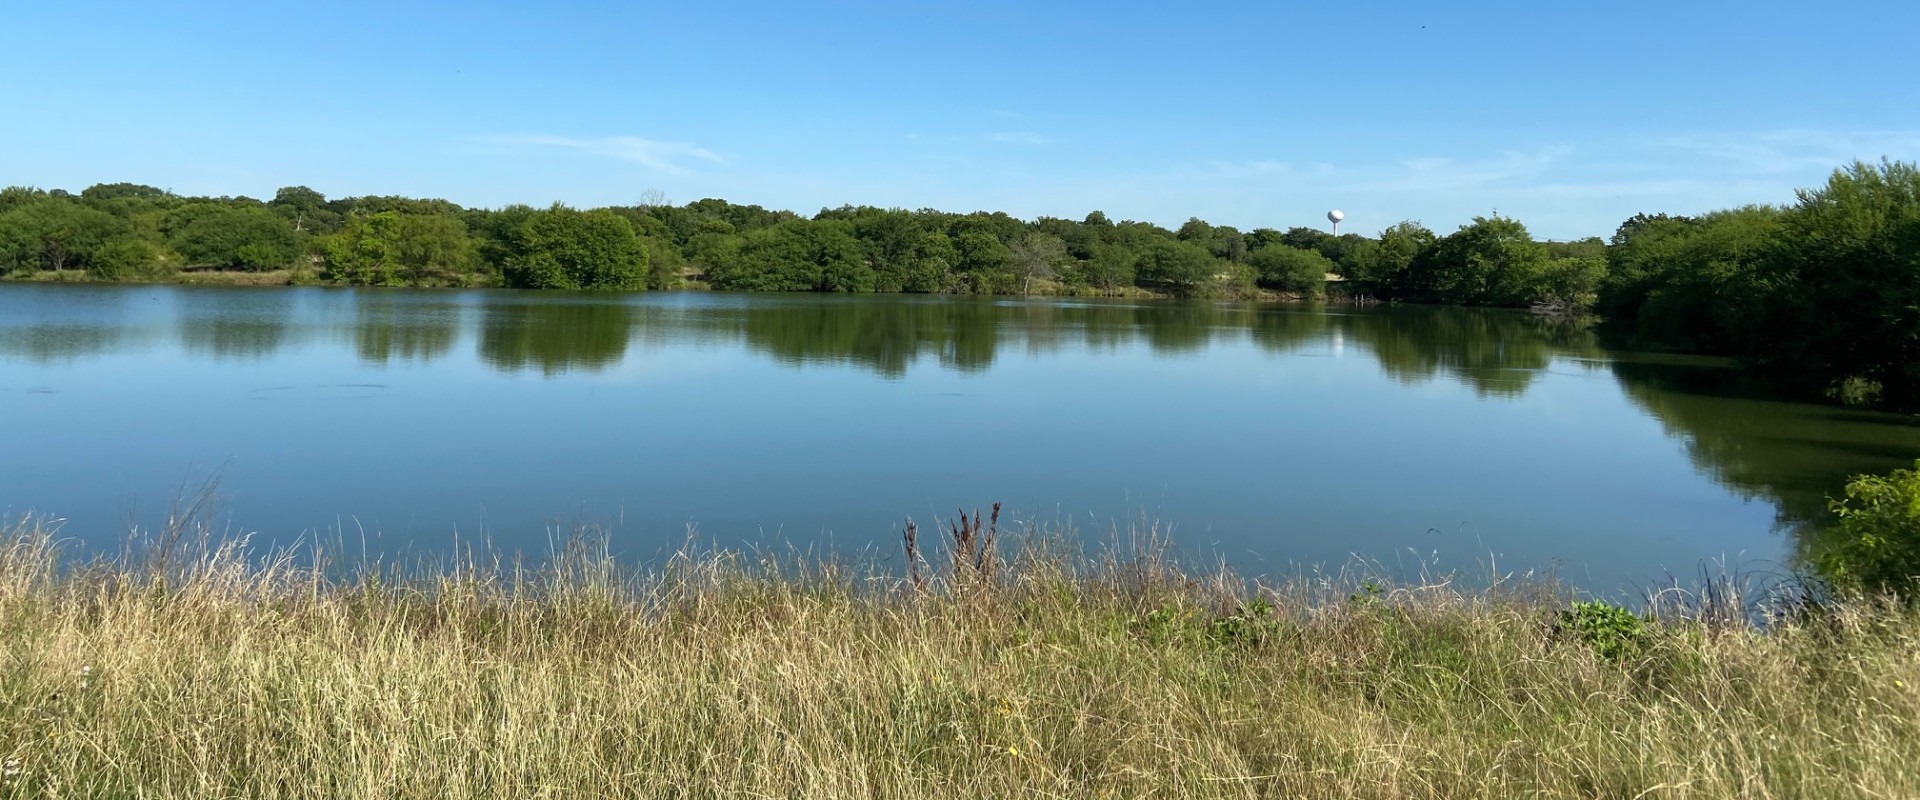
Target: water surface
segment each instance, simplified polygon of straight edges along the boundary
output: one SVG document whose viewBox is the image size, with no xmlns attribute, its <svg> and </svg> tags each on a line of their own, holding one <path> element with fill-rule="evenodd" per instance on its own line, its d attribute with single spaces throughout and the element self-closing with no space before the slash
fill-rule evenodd
<svg viewBox="0 0 1920 800">
<path fill-rule="evenodd" d="M 1757 570 L 1787 565 L 1815 539 L 1825 500 L 1851 474 L 1909 466 L 1920 453 L 1920 430 L 1908 418 L 1742 397 L 1725 389 L 1730 372 L 1705 361 L 1604 352 L 1585 331 L 1518 313 L 1458 309 L 1350 309 L 1196 303 L 955 298 L 1 285 L 0 304 L 0 509 L 64 516 L 69 536 L 114 543 L 131 523 L 154 525 L 178 492 L 218 474 L 220 506 L 230 527 L 277 543 L 344 532 L 389 551 L 437 552 L 459 538 L 544 553 L 552 533 L 582 522 L 612 526 L 620 550 L 647 555 L 682 542 L 690 525 L 720 543 L 892 550 L 903 517 L 922 520 L 1000 501 L 1019 517 L 1067 521 L 1095 538 L 1144 518 L 1170 524 L 1179 548 L 1273 571 L 1343 563 L 1356 554 L 1399 568 L 1506 572 L 1548 568 L 1598 591 L 1645 584 L 1716 558 Z"/>
</svg>

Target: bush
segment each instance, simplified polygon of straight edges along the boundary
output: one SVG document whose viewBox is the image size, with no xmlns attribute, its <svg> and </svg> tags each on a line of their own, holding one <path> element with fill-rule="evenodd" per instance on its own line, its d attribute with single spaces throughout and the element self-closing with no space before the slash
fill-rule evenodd
<svg viewBox="0 0 1920 800">
<path fill-rule="evenodd" d="M 1633 657 L 1643 651 L 1648 633 L 1646 620 L 1625 608 L 1598 601 L 1573 602 L 1571 609 L 1561 612 L 1561 630 L 1591 648 L 1601 657 L 1615 660 Z"/>
<path fill-rule="evenodd" d="M 648 253 L 626 219 L 605 209 L 582 212 L 556 203 L 549 210 L 531 213 L 518 231 L 518 251 L 509 260 L 504 269 L 507 285 L 524 288 L 637 290 L 645 288 L 648 269 Z"/>
<path fill-rule="evenodd" d="M 1831 501 L 1831 508 L 1838 518 L 1828 535 L 1827 546 L 1817 562 L 1820 570 L 1837 589 L 1854 592 L 1887 592 L 1901 595 L 1911 600 L 1915 597 L 1916 577 L 1920 577 L 1920 471 L 1899 469 L 1887 476 L 1858 476 L 1847 485 L 1844 498 Z"/>
<path fill-rule="evenodd" d="M 149 242 L 131 237 L 122 237 L 109 242 L 96 251 L 89 263 L 89 271 L 102 280 L 122 280 L 130 278 L 150 276 L 155 272 L 161 260 L 160 248 Z"/>
<path fill-rule="evenodd" d="M 301 250 L 297 233 L 292 222 L 262 206 L 228 206 L 211 203 L 202 203 L 173 212 L 169 245 L 192 265 L 251 271 L 265 271 L 287 267 L 298 258 Z"/>
<path fill-rule="evenodd" d="M 1254 250 L 1248 260 L 1256 272 L 1259 285 L 1273 290 L 1315 297 L 1324 294 L 1326 274 L 1338 271 L 1338 265 L 1317 252 L 1290 247 L 1283 244 L 1276 244 Z"/>
</svg>

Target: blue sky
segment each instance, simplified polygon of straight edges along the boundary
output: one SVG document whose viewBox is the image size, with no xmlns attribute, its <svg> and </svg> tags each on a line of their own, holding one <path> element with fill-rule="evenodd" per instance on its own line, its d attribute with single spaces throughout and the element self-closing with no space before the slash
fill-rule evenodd
<svg viewBox="0 0 1920 800">
<path fill-rule="evenodd" d="M 1543 238 L 1603 235 L 1635 211 L 1694 212 L 1754 202 L 1784 202 L 1851 158 L 1920 160 L 1920 58 L 1910 39 L 1920 27 L 1920 2 L 1422 3 L 1365 3 L 566 3 L 550 9 L 534 3 L 10 3 L 0 10 L 0 183 L 69 188 L 127 179 L 193 194 L 270 195 L 279 185 L 306 184 L 328 195 L 381 194 L 444 197 L 467 205 L 632 203 L 653 188 L 677 203 L 709 196 L 807 212 L 848 203 L 1079 217 L 1091 210 L 1174 226 L 1191 215 L 1244 228 L 1323 224 L 1327 208 L 1343 208 L 1349 229 L 1370 233 L 1405 218 L 1445 231 L 1492 211 L 1520 218 Z"/>
</svg>

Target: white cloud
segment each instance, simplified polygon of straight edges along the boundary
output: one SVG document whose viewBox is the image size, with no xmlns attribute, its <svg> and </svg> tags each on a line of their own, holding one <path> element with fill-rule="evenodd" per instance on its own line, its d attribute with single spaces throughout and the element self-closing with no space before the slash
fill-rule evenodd
<svg viewBox="0 0 1920 800">
<path fill-rule="evenodd" d="M 1002 143 L 1011 143 L 1035 145 L 1047 144 L 1052 140 L 1036 132 L 1026 131 L 1003 131 L 985 134 L 984 138 L 989 142 Z"/>
<path fill-rule="evenodd" d="M 1843 131 L 1800 129 L 1789 129 L 1754 133 L 1689 135 L 1657 138 L 1648 142 L 1652 148 L 1685 154 L 1739 173 L 1770 175 L 1801 173 L 1810 169 L 1824 171 L 1840 167 L 1856 159 L 1875 162 L 1884 156 L 1907 161 L 1920 154 L 1920 131 Z"/>
<path fill-rule="evenodd" d="M 683 162 L 696 160 L 719 164 L 727 163 L 725 159 L 709 150 L 688 143 L 665 142 L 630 136 L 616 136 L 593 138 L 579 138 L 549 135 L 483 136 L 480 141 L 485 144 L 511 148 L 545 148 L 569 150 L 585 154 L 631 162 L 657 171 L 675 174 L 684 174 L 690 171 Z"/>
</svg>

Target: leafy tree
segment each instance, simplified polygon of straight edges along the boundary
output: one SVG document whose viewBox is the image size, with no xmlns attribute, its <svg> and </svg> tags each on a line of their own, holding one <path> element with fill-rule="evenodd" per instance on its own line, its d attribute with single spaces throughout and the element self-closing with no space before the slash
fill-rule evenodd
<svg viewBox="0 0 1920 800">
<path fill-rule="evenodd" d="M 399 285 L 401 270 L 398 257 L 399 215 L 394 211 L 354 217 L 340 233 L 328 239 L 324 245 L 326 266 L 324 276 L 329 280 L 358 285 L 383 286 Z"/>
<path fill-rule="evenodd" d="M 1414 221 L 1402 221 L 1386 229 L 1369 245 L 1356 248 L 1349 253 L 1349 263 L 1343 266 L 1343 274 L 1354 291 L 1387 299 L 1407 297 L 1411 293 L 1411 267 L 1417 258 L 1436 243 L 1437 238 L 1432 231 Z"/>
<path fill-rule="evenodd" d="M 295 186 L 280 188 L 268 205 L 294 221 L 295 230 L 312 233 L 325 233 L 338 230 L 344 222 L 343 214 L 330 207 L 322 194 L 305 186 Z M 364 213 L 378 213 L 363 207 L 358 209 Z"/>
<path fill-rule="evenodd" d="M 56 270 L 87 266 L 96 252 L 111 239 L 128 231 L 127 223 L 112 215 L 68 201 L 49 197 L 23 203 L 0 214 L 0 272 L 27 269 Z"/>
<path fill-rule="evenodd" d="M 1607 254 L 1607 242 L 1596 236 L 1570 241 L 1550 241 L 1542 242 L 1550 258 L 1587 258 L 1604 260 Z"/>
<path fill-rule="evenodd" d="M 1606 275 L 1607 265 L 1605 257 L 1579 256 L 1553 258 L 1545 264 L 1533 294 L 1538 301 L 1557 304 L 1574 309 L 1589 309 L 1595 302 L 1598 287 Z"/>
<path fill-rule="evenodd" d="M 401 285 L 458 284 L 477 266 L 477 253 L 464 224 L 458 218 L 442 215 L 404 215 L 391 211 L 353 217 L 339 234 L 329 237 L 324 248 L 327 268 L 326 275 L 330 280 L 363 285 Z"/>
<path fill-rule="evenodd" d="M 1135 277 L 1135 266 L 1136 258 L 1132 250 L 1122 246 L 1109 244 L 1095 245 L 1091 257 L 1080 267 L 1088 284 L 1110 295 L 1119 289 L 1133 284 Z"/>
<path fill-rule="evenodd" d="M 0 190 L 0 213 L 6 212 L 23 205 L 48 198 L 47 193 L 36 188 L 19 186 L 10 186 Z"/>
<path fill-rule="evenodd" d="M 1608 270 L 1599 287 L 1596 309 L 1639 345 L 1729 354 L 1739 351 L 1738 330 L 1750 324 L 1758 299 L 1751 290 L 1760 260 L 1770 256 L 1779 235 L 1783 212 L 1772 207 L 1754 206 L 1710 213 L 1696 218 L 1637 218 L 1623 224 L 1607 254 Z"/>
<path fill-rule="evenodd" d="M 1157 240 L 1147 245 L 1139 254 L 1136 270 L 1137 280 L 1146 284 L 1159 286 L 1176 295 L 1189 296 L 1205 294 L 1208 287 L 1213 281 L 1221 263 L 1205 247 L 1189 242 Z"/>
<path fill-rule="evenodd" d="M 1296 226 L 1289 229 L 1279 236 L 1280 242 L 1297 249 L 1320 251 L 1327 246 L 1327 242 L 1335 238 L 1331 233 L 1314 228 Z"/>
<path fill-rule="evenodd" d="M 853 236 L 851 224 L 843 220 L 792 220 L 749 234 L 744 240 L 736 266 L 711 275 L 716 288 L 758 291 L 811 291 L 856 292 L 872 291 L 875 279 L 874 271 L 866 265 L 859 241 Z"/>
<path fill-rule="evenodd" d="M 1236 264 L 1244 262 L 1249 252 L 1249 248 L 1243 235 L 1236 229 L 1229 226 L 1217 226 L 1215 230 L 1211 248 L 1215 256 Z"/>
<path fill-rule="evenodd" d="M 286 207 L 299 211 L 310 212 L 326 208 L 327 200 L 323 194 L 305 186 L 293 186 L 278 189 L 270 205 Z"/>
<path fill-rule="evenodd" d="M 1091 257 L 1092 247 L 1101 241 L 1098 229 L 1072 220 L 1050 217 L 1042 217 L 1035 220 L 1035 231 L 1061 238 L 1068 256 L 1075 259 L 1085 259 Z"/>
<path fill-rule="evenodd" d="M 1210 244 L 1213 238 L 1213 227 L 1209 223 L 1196 217 L 1191 217 L 1175 231 L 1175 238 L 1180 241 L 1200 244 L 1204 246 Z"/>
<path fill-rule="evenodd" d="M 1318 252 L 1298 249 L 1284 244 L 1275 244 L 1253 251 L 1249 259 L 1259 285 L 1268 289 L 1314 297 L 1322 296 L 1325 292 L 1325 275 L 1336 270 L 1336 264 Z"/>
<path fill-rule="evenodd" d="M 930 231 L 921 235 L 914 248 L 911 260 L 903 277 L 901 291 L 930 293 L 947 291 L 951 285 L 953 269 L 959 258 L 952 239 L 943 233 L 936 231 Z"/>
<path fill-rule="evenodd" d="M 1739 318 L 1751 323 L 1734 335 L 1743 342 L 1742 353 L 1769 365 L 1777 372 L 1835 388 L 1848 381 L 1876 388 L 1883 399 L 1901 405 L 1920 403 L 1920 170 L 1914 164 L 1884 161 L 1877 166 L 1859 162 L 1834 172 L 1824 187 L 1799 192 L 1799 202 L 1783 216 L 1777 248 L 1762 260 L 1752 282 L 1735 290 L 1734 305 L 1751 310 Z"/>
<path fill-rule="evenodd" d="M 81 192 L 80 196 L 83 200 L 94 203 L 125 199 L 152 200 L 164 199 L 170 196 L 166 191 L 152 186 L 124 182 L 109 184 L 97 184 L 89 187 Z"/>
<path fill-rule="evenodd" d="M 433 198 L 412 198 L 400 196 L 374 196 L 370 195 L 344 198 L 328 202 L 325 207 L 344 217 L 356 214 L 372 214 L 387 211 L 418 215 L 443 215 L 460 216 L 465 210 L 461 206 L 445 199 Z"/>
<path fill-rule="evenodd" d="M 991 292 L 998 283 L 996 274 L 1005 274 L 1012 257 L 1012 251 L 989 231 L 978 229 L 964 229 L 961 233 L 952 236 L 956 259 L 955 271 L 964 275 L 967 290 L 978 292 Z"/>
<path fill-rule="evenodd" d="M 741 205 L 714 198 L 705 198 L 689 204 L 684 209 L 697 220 L 717 220 L 725 222 L 741 233 L 764 229 L 800 217 L 792 212 L 769 210 L 757 205 Z"/>
<path fill-rule="evenodd" d="M 1547 259 L 1546 251 L 1516 219 L 1497 217 L 1475 217 L 1473 222 L 1441 240 L 1417 258 L 1411 268 L 1411 294 L 1417 299 L 1429 302 L 1469 305 L 1524 306 L 1536 300 Z"/>
<path fill-rule="evenodd" d="M 94 252 L 89 260 L 88 270 L 103 280 L 119 280 L 134 277 L 152 277 L 159 273 L 166 256 L 157 244 L 149 240 L 131 235 L 122 235 L 111 239 Z"/>
<path fill-rule="evenodd" d="M 1058 265 L 1067 258 L 1065 243 L 1059 237 L 1039 232 L 1031 232 L 1015 240 L 1009 248 L 1010 256 L 1009 262 L 1014 273 L 1021 280 L 1022 294 L 1030 294 L 1031 282 L 1036 278 L 1049 279 L 1056 277 Z"/>
<path fill-rule="evenodd" d="M 970 232 L 981 232 L 987 234 L 1004 245 L 1009 243 L 1029 229 L 1026 223 L 1003 212 L 976 212 L 951 218 L 948 225 L 948 233 L 957 240 L 964 234 Z"/>
<path fill-rule="evenodd" d="M 521 228 L 517 250 L 505 266 L 504 275 L 509 285 L 530 288 L 638 290 L 645 287 L 648 255 L 626 219 L 608 210 L 579 211 L 558 203 L 548 209 L 530 214 Z"/>
<path fill-rule="evenodd" d="M 902 291 L 914 266 L 916 249 L 920 243 L 923 233 L 919 220 L 910 212 L 899 209 L 881 209 L 866 207 L 847 217 L 855 236 L 860 242 L 867 261 L 876 274 L 876 288 L 880 291 Z"/>
<path fill-rule="evenodd" d="M 189 264 L 254 271 L 287 267 L 299 257 L 300 247 L 292 222 L 259 205 L 234 205 L 210 202 L 189 204 L 170 215 L 169 245 L 186 259 Z"/>
<path fill-rule="evenodd" d="M 1270 228 L 1257 228 L 1243 235 L 1250 250 L 1255 250 L 1276 244 L 1284 244 L 1283 235 L 1280 231 Z"/>
<path fill-rule="evenodd" d="M 1238 230 L 1229 226 L 1214 226 L 1196 217 L 1190 219 L 1175 232 L 1175 239 L 1204 246 L 1216 257 L 1235 263 L 1242 262 L 1248 251 L 1248 241 Z"/>
<path fill-rule="evenodd" d="M 674 247 L 669 239 L 644 236 L 638 237 L 647 256 L 648 266 L 646 282 L 646 288 L 650 290 L 663 290 L 683 288 L 684 283 L 683 272 L 685 260 L 679 249 Z"/>
<path fill-rule="evenodd" d="M 523 233 L 527 222 L 538 210 L 523 204 L 514 204 L 495 210 L 477 209 L 464 212 L 461 219 L 476 237 L 479 256 L 483 263 L 498 267 L 517 257 L 524 250 Z"/>
<path fill-rule="evenodd" d="M 1897 470 L 1887 476 L 1858 476 L 1846 486 L 1844 498 L 1830 502 L 1837 521 L 1823 538 L 1827 544 L 1817 561 L 1822 573 L 1840 589 L 1856 592 L 1892 593 L 1904 596 L 1910 602 L 1920 599 L 1920 518 L 1920 470 L 1920 462 L 1913 469 Z"/>
<path fill-rule="evenodd" d="M 694 235 L 685 249 L 687 260 L 710 279 L 717 275 L 723 275 L 736 268 L 745 239 L 733 231 L 732 225 L 719 221 L 711 221 L 701 232 Z"/>
</svg>

